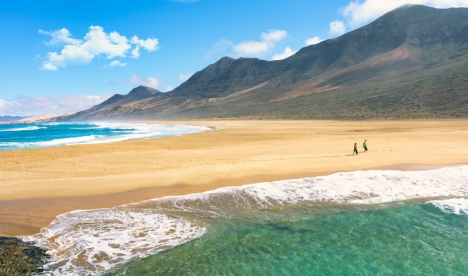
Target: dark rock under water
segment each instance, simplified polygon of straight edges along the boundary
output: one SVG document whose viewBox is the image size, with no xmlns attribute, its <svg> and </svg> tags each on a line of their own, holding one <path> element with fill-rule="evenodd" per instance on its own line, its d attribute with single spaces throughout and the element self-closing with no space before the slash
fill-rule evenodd
<svg viewBox="0 0 468 276">
<path fill-rule="evenodd" d="M 46 252 L 46 250 L 33 245 L 32 243 L 25 242 L 17 238 L 11 237 L 0 237 L 0 275 L 30 275 L 34 273 L 43 271 L 42 266 L 45 261 L 50 257 Z"/>
</svg>

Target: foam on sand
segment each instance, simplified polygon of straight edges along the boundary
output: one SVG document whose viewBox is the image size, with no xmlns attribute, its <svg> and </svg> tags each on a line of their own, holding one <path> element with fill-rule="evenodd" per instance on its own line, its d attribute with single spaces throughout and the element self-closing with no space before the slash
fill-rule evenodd
<svg viewBox="0 0 468 276">
<path fill-rule="evenodd" d="M 199 237 L 205 233 L 206 229 L 201 219 L 237 214 L 250 210 L 266 209 L 279 206 L 312 205 L 334 203 L 357 204 L 371 204 L 420 198 L 443 197 L 468 197 L 468 166 L 460 166 L 428 171 L 361 171 L 333 174 L 328 176 L 279 181 L 224 188 L 206 192 L 181 196 L 173 196 L 133 203 L 110 209 L 102 209 L 86 211 L 77 211 L 60 215 L 50 226 L 43 228 L 39 234 L 23 238 L 29 241 L 36 241 L 39 246 L 51 249 L 49 253 L 53 256 L 54 262 L 48 265 L 56 275 L 81 274 L 85 275 L 100 274 L 118 265 L 133 259 L 146 257 L 159 251 L 172 247 Z M 467 213 L 468 199 L 450 199 L 442 201 L 430 201 L 430 204 L 455 213 Z"/>
<path fill-rule="evenodd" d="M 44 248 L 51 248 L 49 252 L 54 258 L 53 262 L 46 264 L 48 269 L 55 269 L 53 275 L 89 275 L 99 274 L 117 265 L 139 257 L 144 257 L 199 237 L 205 232 L 205 228 L 179 218 L 170 217 L 164 214 L 159 214 L 150 210 L 115 209 L 103 209 L 88 211 L 76 211 L 60 215 L 50 226 L 42 229 L 40 233 L 34 236 L 24 237 L 25 240 L 34 241 Z"/>
</svg>

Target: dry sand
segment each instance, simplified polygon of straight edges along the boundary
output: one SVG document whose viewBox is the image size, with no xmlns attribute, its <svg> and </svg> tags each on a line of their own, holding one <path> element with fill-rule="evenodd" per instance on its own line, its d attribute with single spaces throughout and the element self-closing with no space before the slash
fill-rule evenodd
<svg viewBox="0 0 468 276">
<path fill-rule="evenodd" d="M 214 126 L 216 130 L 184 136 L 112 143 L 10 151 L 0 152 L 0 235 L 18 235 L 35 233 L 42 227 L 46 226 L 59 214 L 73 210 L 101 208 L 170 195 L 179 195 L 215 189 L 219 187 L 330 174 L 336 172 L 385 168 L 406 170 L 435 168 L 441 165 L 468 164 L 468 120 L 424 121 L 210 121 L 164 122 L 170 124 L 179 123 Z M 360 155 L 356 156 L 351 155 L 355 141 L 359 146 Z M 362 153 L 362 141 L 368 140 L 369 152 Z"/>
</svg>

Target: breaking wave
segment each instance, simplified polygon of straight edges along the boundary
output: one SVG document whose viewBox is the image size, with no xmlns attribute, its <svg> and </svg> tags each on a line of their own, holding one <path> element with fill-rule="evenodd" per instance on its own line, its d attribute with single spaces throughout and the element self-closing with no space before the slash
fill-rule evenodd
<svg viewBox="0 0 468 276">
<path fill-rule="evenodd" d="M 468 197 L 468 166 L 460 166 L 428 171 L 360 171 L 334 174 L 327 176 L 253 184 L 236 187 L 228 187 L 202 193 L 153 199 L 112 208 L 84 211 L 76 211 L 61 215 L 49 226 L 42 229 L 40 233 L 23 238 L 29 241 L 34 241 L 40 246 L 50 249 L 49 253 L 53 256 L 53 261 L 46 266 L 55 275 L 67 275 L 71 274 L 92 275 L 101 274 L 131 260 L 142 258 L 197 238 L 203 235 L 209 227 L 209 221 L 214 218 L 234 215 L 248 211 L 285 206 L 333 204 L 375 204 L 419 198 L 452 197 Z M 467 213 L 467 199 L 449 199 L 440 201 L 434 200 L 428 202 L 442 209 L 455 213 Z"/>
<path fill-rule="evenodd" d="M 43 129 L 47 128 L 46 127 L 30 126 L 27 127 L 15 128 L 0 129 L 0 132 L 12 132 L 29 131 Z"/>
</svg>

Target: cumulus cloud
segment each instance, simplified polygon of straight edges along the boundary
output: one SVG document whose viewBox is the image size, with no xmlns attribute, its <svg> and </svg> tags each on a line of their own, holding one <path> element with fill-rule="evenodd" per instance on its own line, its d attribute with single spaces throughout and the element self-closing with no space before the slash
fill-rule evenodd
<svg viewBox="0 0 468 276">
<path fill-rule="evenodd" d="M 46 35 L 51 36 L 51 40 L 44 43 L 47 45 L 66 44 L 63 48 L 60 53 L 54 52 L 49 52 L 46 60 L 41 68 L 45 70 L 56 70 L 60 67 L 65 67 L 72 64 L 86 64 L 92 61 L 95 57 L 102 56 L 108 59 L 116 57 L 126 57 L 128 51 L 134 46 L 132 53 L 132 58 L 138 58 L 140 55 L 139 51 L 140 47 L 149 52 L 157 50 L 159 42 L 158 39 L 153 39 L 149 38 L 145 40 L 141 39 L 134 35 L 130 40 L 116 32 L 106 33 L 102 27 L 98 26 L 90 26 L 89 31 L 82 40 L 72 38 L 70 32 L 65 28 L 52 32 L 47 32 L 39 29 L 39 33 Z"/>
<path fill-rule="evenodd" d="M 78 45 L 82 43 L 82 41 L 78 39 L 72 38 L 71 34 L 67 29 L 63 28 L 52 32 L 45 31 L 40 29 L 37 31 L 41 34 L 47 35 L 51 37 L 51 41 L 45 42 L 45 44 L 50 46 L 52 45 L 63 44 L 67 44 Z"/>
<path fill-rule="evenodd" d="M 158 39 L 151 39 L 149 38 L 145 40 L 141 39 L 140 40 L 137 36 L 133 36 L 131 40 L 132 44 L 134 44 L 142 47 L 148 51 L 150 52 L 158 49 L 158 43 L 159 45 Z"/>
<path fill-rule="evenodd" d="M 324 40 L 321 40 L 318 36 L 314 36 L 316 37 L 309 38 L 305 41 L 305 45 L 308 46 L 317 44 L 323 41 Z"/>
<path fill-rule="evenodd" d="M 167 86 L 166 88 L 166 92 L 172 91 L 174 88 L 171 86 Z"/>
<path fill-rule="evenodd" d="M 229 56 L 238 57 L 259 57 L 265 54 L 273 49 L 276 43 L 284 39 L 289 34 L 283 30 L 269 30 L 261 34 L 261 41 L 246 41 L 236 44 L 229 40 L 223 39 L 213 46 L 210 52 L 206 54 L 207 59 L 208 58 L 217 53 L 229 51 L 233 52 L 232 54 L 228 54 Z"/>
<path fill-rule="evenodd" d="M 346 7 L 340 8 L 340 12 L 348 19 L 348 24 L 354 28 L 375 19 L 388 12 L 405 4 L 417 4 L 429 6 L 437 8 L 462 7 L 468 7 L 468 0 L 387 0 L 383 1 L 379 0 L 363 0 L 365 1 L 356 0 L 350 2 Z"/>
<path fill-rule="evenodd" d="M 293 51 L 290 47 L 286 47 L 284 51 L 282 53 L 274 55 L 272 59 L 275 60 L 281 60 L 289 57 L 296 53 L 298 51 Z"/>
<path fill-rule="evenodd" d="M 346 28 L 343 22 L 341 21 L 334 21 L 330 23 L 330 29 L 329 33 L 332 35 L 341 35 L 345 33 L 346 32 Z"/>
<path fill-rule="evenodd" d="M 130 77 L 130 78 L 122 80 L 120 83 L 123 84 L 137 84 L 146 86 L 154 88 L 160 87 L 159 86 L 161 82 L 159 78 L 157 77 L 151 77 L 143 78 L 135 74 Z"/>
<path fill-rule="evenodd" d="M 26 96 L 19 96 L 12 100 L 6 100 L 0 99 L 0 116 L 12 115 L 15 116 L 35 116 L 47 114 L 59 114 L 78 111 L 89 108 L 106 100 L 112 95 L 109 93 L 103 93 L 100 95 L 91 95 L 81 94 L 69 95 L 57 95 L 53 96 L 45 95 L 36 97 Z"/>
<path fill-rule="evenodd" d="M 113 61 L 105 67 L 124 67 L 128 64 L 126 63 L 122 63 L 118 60 L 115 60 Z"/>
<path fill-rule="evenodd" d="M 239 56 L 246 57 L 253 57 L 260 56 L 270 51 L 275 45 L 278 42 L 285 38 L 289 34 L 283 30 L 269 30 L 266 32 L 261 34 L 261 41 L 247 41 L 234 45 L 233 49 L 235 53 Z"/>
<path fill-rule="evenodd" d="M 193 74 L 191 73 L 187 73 L 189 74 L 180 74 L 179 76 L 179 80 L 181 81 L 185 81 L 189 79 Z"/>
</svg>

